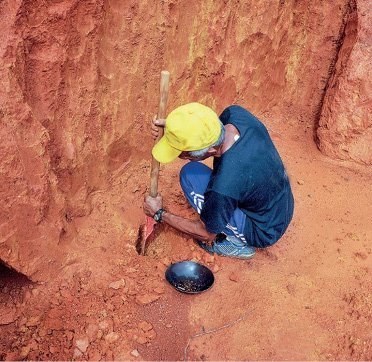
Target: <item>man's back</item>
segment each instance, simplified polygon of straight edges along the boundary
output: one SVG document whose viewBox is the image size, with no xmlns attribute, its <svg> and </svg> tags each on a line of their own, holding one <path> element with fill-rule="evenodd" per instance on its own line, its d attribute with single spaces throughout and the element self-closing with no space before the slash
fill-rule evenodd
<svg viewBox="0 0 372 362">
<path fill-rule="evenodd" d="M 215 157 L 213 170 L 209 184 L 205 193 L 205 204 L 201 216 L 210 232 L 217 232 L 222 226 L 227 224 L 232 211 L 237 208 L 241 209 L 247 217 L 244 235 L 251 246 L 264 247 L 271 245 L 277 241 L 285 231 L 293 215 L 293 198 L 289 181 L 282 161 L 264 125 L 248 111 L 239 106 L 232 106 L 224 110 L 220 117 L 223 124 L 231 124 L 237 128 L 240 134 L 239 139 L 225 152 L 219 157 Z"/>
</svg>

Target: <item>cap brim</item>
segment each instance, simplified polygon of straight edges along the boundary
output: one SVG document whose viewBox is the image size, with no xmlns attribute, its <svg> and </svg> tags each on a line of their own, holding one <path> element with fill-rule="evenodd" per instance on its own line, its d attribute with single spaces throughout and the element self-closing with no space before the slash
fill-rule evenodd
<svg viewBox="0 0 372 362">
<path fill-rule="evenodd" d="M 168 163 L 172 161 L 178 157 L 182 152 L 182 151 L 176 149 L 169 145 L 164 136 L 163 136 L 155 146 L 154 146 L 152 150 L 152 154 L 156 160 L 162 163 Z"/>
</svg>

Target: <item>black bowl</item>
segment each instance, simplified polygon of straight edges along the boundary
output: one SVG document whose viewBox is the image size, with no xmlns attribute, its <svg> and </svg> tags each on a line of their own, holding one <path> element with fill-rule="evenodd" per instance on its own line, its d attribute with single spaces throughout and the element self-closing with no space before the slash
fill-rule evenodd
<svg viewBox="0 0 372 362">
<path fill-rule="evenodd" d="M 191 261 L 181 261 L 173 264 L 168 267 L 165 273 L 165 276 L 168 282 L 177 290 L 184 293 L 189 293 L 194 294 L 203 292 L 211 288 L 214 282 L 214 276 L 211 270 L 202 264 Z"/>
</svg>

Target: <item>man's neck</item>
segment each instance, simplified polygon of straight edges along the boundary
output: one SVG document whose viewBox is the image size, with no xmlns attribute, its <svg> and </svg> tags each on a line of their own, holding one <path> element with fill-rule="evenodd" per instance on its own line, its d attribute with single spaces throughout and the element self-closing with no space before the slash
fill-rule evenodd
<svg viewBox="0 0 372 362">
<path fill-rule="evenodd" d="M 232 145 L 236 142 L 236 140 L 239 138 L 240 134 L 238 130 L 235 126 L 231 124 L 227 124 L 226 126 L 225 124 L 225 139 L 220 149 L 220 154 L 216 157 L 220 156 L 233 146 Z"/>
</svg>

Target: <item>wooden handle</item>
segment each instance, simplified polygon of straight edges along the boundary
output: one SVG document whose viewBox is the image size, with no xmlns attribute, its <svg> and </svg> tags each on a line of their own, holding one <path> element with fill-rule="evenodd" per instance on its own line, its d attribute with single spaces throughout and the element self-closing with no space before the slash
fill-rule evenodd
<svg viewBox="0 0 372 362">
<path fill-rule="evenodd" d="M 169 83 L 169 77 L 170 73 L 167 71 L 162 71 L 160 81 L 160 95 L 159 108 L 157 116 L 158 119 L 166 119 L 166 112 L 168 95 Z M 158 181 L 160 164 L 153 156 L 152 158 L 150 178 L 150 197 L 156 197 L 158 193 Z M 163 135 L 164 129 L 163 127 L 159 127 L 159 133 L 155 143 L 157 143 Z"/>
</svg>

